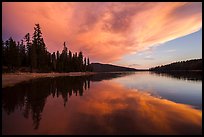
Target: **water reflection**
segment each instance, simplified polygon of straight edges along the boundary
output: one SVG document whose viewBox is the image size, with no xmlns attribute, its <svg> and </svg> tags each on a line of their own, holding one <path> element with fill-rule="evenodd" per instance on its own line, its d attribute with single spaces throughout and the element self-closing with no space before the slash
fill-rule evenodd
<svg viewBox="0 0 204 137">
<path fill-rule="evenodd" d="M 129 90 L 115 83 L 104 82 L 100 84 L 96 84 L 92 86 L 91 90 L 99 91 L 95 94 L 88 95 L 91 100 L 85 103 L 83 99 L 83 106 L 79 106 L 77 112 L 80 112 L 81 116 L 77 117 L 78 120 L 84 117 L 90 118 L 84 122 L 83 125 L 92 125 L 94 122 L 94 127 L 95 133 L 116 134 L 201 134 L 202 116 L 201 111 L 194 109 L 187 105 L 179 104 L 163 99 L 155 98 L 143 92 L 135 90 Z M 76 134 L 78 130 L 82 133 L 88 134 L 87 129 L 88 128 L 84 127 L 71 130 Z"/>
<path fill-rule="evenodd" d="M 202 71 L 171 71 L 165 72 L 151 71 L 152 74 L 158 74 L 162 76 L 170 77 L 184 80 L 200 81 L 202 80 Z"/>
<path fill-rule="evenodd" d="M 116 78 L 117 78 L 125 76 L 133 75 L 134 73 L 135 72 L 130 72 L 126 71 L 128 72 L 102 72 L 95 75 L 91 75 L 90 78 L 91 76 L 91 81 L 95 81 L 110 80 Z"/>
<path fill-rule="evenodd" d="M 31 113 L 33 121 L 34 129 L 38 129 L 40 120 L 41 120 L 41 114 L 45 105 L 46 101 L 46 99 L 50 94 L 54 99 L 55 95 L 57 98 L 61 95 L 63 99 L 65 107 L 68 100 L 72 95 L 72 94 L 82 96 L 84 91 L 90 88 L 90 80 L 95 81 L 109 80 L 118 77 L 131 74 L 132 73 L 123 73 L 117 72 L 119 73 L 102 73 L 95 75 L 87 76 L 69 77 L 47 78 L 40 79 L 36 80 L 31 80 L 31 81 L 18 84 L 14 87 L 12 87 L 4 88 L 2 94 L 2 106 L 4 110 L 8 115 L 13 112 L 17 109 L 20 108 L 23 112 L 23 117 L 28 118 L 30 113 Z"/>
<path fill-rule="evenodd" d="M 32 81 L 16 85 L 15 87 L 4 88 L 2 94 L 2 106 L 4 110 L 8 115 L 13 112 L 16 110 L 14 109 L 19 109 L 23 111 L 23 117 L 28 118 L 30 113 L 31 113 L 33 121 L 34 129 L 36 129 L 39 127 L 39 123 L 41 119 L 41 114 L 45 105 L 46 101 L 46 99 L 50 94 L 54 99 L 55 95 L 57 97 L 62 96 L 64 102 L 64 106 L 65 106 L 68 100 L 68 98 L 72 96 L 73 94 L 77 96 L 77 95 L 82 96 L 84 91 L 90 88 L 90 77 L 86 76 L 82 77 L 68 77 L 48 78 L 36 80 L 32 80 Z"/>
<path fill-rule="evenodd" d="M 110 74 L 103 75 L 99 75 L 78 77 L 64 77 L 40 79 L 20 84 L 14 87 L 4 88 L 2 94 L 2 101 L 3 113 L 7 113 L 2 117 L 3 121 L 3 134 L 85 134 L 201 134 L 202 124 L 202 111 L 194 109 L 187 105 L 175 103 L 171 101 L 153 97 L 139 90 L 133 89 L 135 90 L 128 89 L 113 81 L 100 81 L 105 79 L 112 79 Z M 30 122 L 29 115 L 32 119 L 33 127 L 25 126 Z M 118 73 L 112 76 L 119 77 L 123 74 Z M 12 119 L 10 116 L 14 117 L 20 114 L 19 118 Z M 59 103 L 63 99 L 63 105 Z M 101 82 L 90 82 L 92 81 L 99 81 Z M 84 96 L 85 90 L 87 94 Z M 24 121 L 25 117 L 28 121 Z"/>
<path fill-rule="evenodd" d="M 130 89 L 138 89 L 142 91 L 147 91 L 151 93 L 152 95 L 157 96 L 170 100 L 174 102 L 191 105 L 198 109 L 202 109 L 202 80 L 186 80 L 188 79 L 179 78 L 179 76 L 177 76 L 178 78 L 171 76 L 167 74 L 159 74 L 151 72 L 136 72 L 135 74 L 118 78 L 111 80 L 119 83 Z M 196 73 L 195 78 L 191 79 L 196 79 L 196 76 L 199 77 L 201 72 Z M 179 74 L 182 78 L 187 76 Z M 193 74 L 188 74 L 190 75 L 193 77 Z"/>
</svg>

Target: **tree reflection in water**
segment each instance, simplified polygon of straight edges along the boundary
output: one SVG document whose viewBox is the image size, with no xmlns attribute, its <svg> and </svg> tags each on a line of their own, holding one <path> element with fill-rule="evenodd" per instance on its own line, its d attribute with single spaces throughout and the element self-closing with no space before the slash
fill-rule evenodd
<svg viewBox="0 0 204 137">
<path fill-rule="evenodd" d="M 2 94 L 2 106 L 5 111 L 8 115 L 9 114 L 15 111 L 15 109 L 21 108 L 19 109 L 23 111 L 24 118 L 28 118 L 30 113 L 32 115 L 33 123 L 35 129 L 38 129 L 40 120 L 41 120 L 41 114 L 45 105 L 46 101 L 46 98 L 51 94 L 53 97 L 58 96 L 56 97 L 62 96 L 62 97 L 64 101 L 64 105 L 65 107 L 69 97 L 70 97 L 74 94 L 75 95 L 83 96 L 83 92 L 89 88 L 90 88 L 90 77 L 86 76 L 88 77 L 68 77 L 48 78 L 36 80 L 32 80 L 32 81 L 16 85 L 15 87 L 4 88 Z"/>
<path fill-rule="evenodd" d="M 88 76 L 65 77 L 38 79 L 34 80 L 17 85 L 13 87 L 3 89 L 2 96 L 3 121 L 4 119 L 2 130 L 3 134 L 43 134 L 122 134 L 201 134 L 202 128 L 202 110 L 197 110 L 188 105 L 176 103 L 165 99 L 156 98 L 146 93 L 136 89 L 129 89 L 120 84 L 110 79 L 130 74 L 132 73 L 121 74 L 123 73 L 101 73 L 103 74 Z M 59 103 L 62 99 L 58 97 L 63 97 L 63 106 Z M 31 120 L 33 123 L 33 127 L 29 127 L 30 123 Z M 73 97 L 74 96 L 83 96 L 83 98 Z M 69 100 L 70 107 L 66 107 Z M 21 115 L 22 114 L 27 119 L 25 120 Z M 100 82 L 93 82 L 96 81 L 100 81 L 102 80 L 107 80 Z M 15 115 L 6 116 L 12 113 Z M 88 95 L 84 95 L 87 90 Z M 29 117 L 33 119 L 27 120 Z"/>
<path fill-rule="evenodd" d="M 95 81 L 108 80 L 113 78 L 131 74 L 133 73 L 121 73 L 117 72 L 119 73 L 103 73 L 95 75 L 87 76 L 66 77 L 48 78 L 44 78 L 40 79 L 32 80 L 31 81 L 18 84 L 16 86 L 12 87 L 3 88 L 2 97 L 2 107 L 4 110 L 8 115 L 15 111 L 16 109 L 20 108 L 21 111 L 23 111 L 23 115 L 25 118 L 29 118 L 29 115 L 32 115 L 34 129 L 38 129 L 41 118 L 41 112 L 42 114 L 48 95 L 52 95 L 54 99 L 55 95 L 57 98 L 61 95 L 64 101 L 64 105 L 65 107 L 68 100 L 73 94 L 77 96 L 83 96 L 83 92 L 88 89 L 90 88 L 90 80 Z"/>
<path fill-rule="evenodd" d="M 202 81 L 202 71 L 149 71 L 153 74 L 157 74 L 163 76 L 175 78 L 185 80 L 198 81 Z"/>
</svg>

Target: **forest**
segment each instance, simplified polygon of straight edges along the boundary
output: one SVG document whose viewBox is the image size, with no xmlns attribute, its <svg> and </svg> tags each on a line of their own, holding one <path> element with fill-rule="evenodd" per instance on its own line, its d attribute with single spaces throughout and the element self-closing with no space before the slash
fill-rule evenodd
<svg viewBox="0 0 204 137">
<path fill-rule="evenodd" d="M 34 32 L 31 39 L 31 37 L 30 33 L 27 33 L 23 39 L 19 42 L 18 40 L 17 42 L 11 37 L 5 41 L 2 40 L 2 71 L 5 72 L 14 72 L 18 71 L 27 72 L 81 72 L 92 71 L 92 69 L 90 63 L 89 58 L 83 57 L 83 55 L 82 51 L 73 53 L 69 50 L 68 49 L 65 42 L 64 41 L 63 49 L 61 53 L 59 51 L 51 53 L 48 51 L 46 45 L 42 36 L 41 28 L 39 24 L 35 24 L 34 31 Z"/>
<path fill-rule="evenodd" d="M 188 70 L 186 71 L 191 70 L 202 70 L 202 59 L 191 59 L 193 60 L 182 61 L 171 63 L 172 64 L 163 65 L 148 69 L 151 71 L 175 71 L 179 70 L 179 71 L 183 70 L 181 71 L 186 70 L 184 71 Z"/>
</svg>

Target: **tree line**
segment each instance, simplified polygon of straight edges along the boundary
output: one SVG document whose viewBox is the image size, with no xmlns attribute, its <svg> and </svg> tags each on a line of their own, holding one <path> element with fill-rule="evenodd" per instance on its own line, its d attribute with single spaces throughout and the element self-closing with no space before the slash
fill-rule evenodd
<svg viewBox="0 0 204 137">
<path fill-rule="evenodd" d="M 163 65 L 155 67 L 148 69 L 151 71 L 167 71 L 182 70 L 202 70 L 202 59 L 191 59 L 193 60 L 182 61 L 171 63 L 172 64 Z"/>
<path fill-rule="evenodd" d="M 17 42 L 10 37 L 9 39 L 4 42 L 2 39 L 2 59 L 3 73 L 6 69 L 7 72 L 14 72 L 17 70 L 27 71 L 34 72 L 79 72 L 92 71 L 92 67 L 91 67 L 89 58 L 83 57 L 83 55 L 82 51 L 73 53 L 69 50 L 68 49 L 65 42 L 64 41 L 63 49 L 61 53 L 58 50 L 55 54 L 55 52 L 52 53 L 48 52 L 46 45 L 42 36 L 41 28 L 39 24 L 35 24 L 34 31 L 34 32 L 32 36 L 32 39 L 30 34 L 28 32 L 22 40 Z"/>
</svg>

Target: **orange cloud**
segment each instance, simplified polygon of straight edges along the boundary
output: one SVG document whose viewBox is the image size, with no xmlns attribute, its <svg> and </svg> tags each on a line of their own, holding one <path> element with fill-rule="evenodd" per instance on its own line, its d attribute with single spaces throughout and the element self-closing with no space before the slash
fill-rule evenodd
<svg viewBox="0 0 204 137">
<path fill-rule="evenodd" d="M 194 2 L 186 3 L 182 2 L 180 3 L 176 2 L 162 3 L 144 3 L 140 2 L 134 3 L 109 3 L 101 3 L 97 2 L 85 3 L 80 2 L 78 3 L 53 3 L 49 2 L 43 3 L 39 3 L 35 2 L 31 3 L 25 2 L 12 3 L 3 2 L 3 20 L 2 24 L 3 32 L 3 37 L 16 36 L 17 38 L 22 37 L 28 32 L 33 32 L 33 27 L 35 23 L 40 23 L 48 50 L 52 52 L 57 50 L 61 50 L 63 46 L 63 41 L 67 41 L 69 50 L 77 51 L 81 50 L 94 61 L 110 62 L 119 60 L 122 56 L 144 50 L 164 42 L 198 31 L 202 26 L 202 3 L 192 3 Z"/>
</svg>

